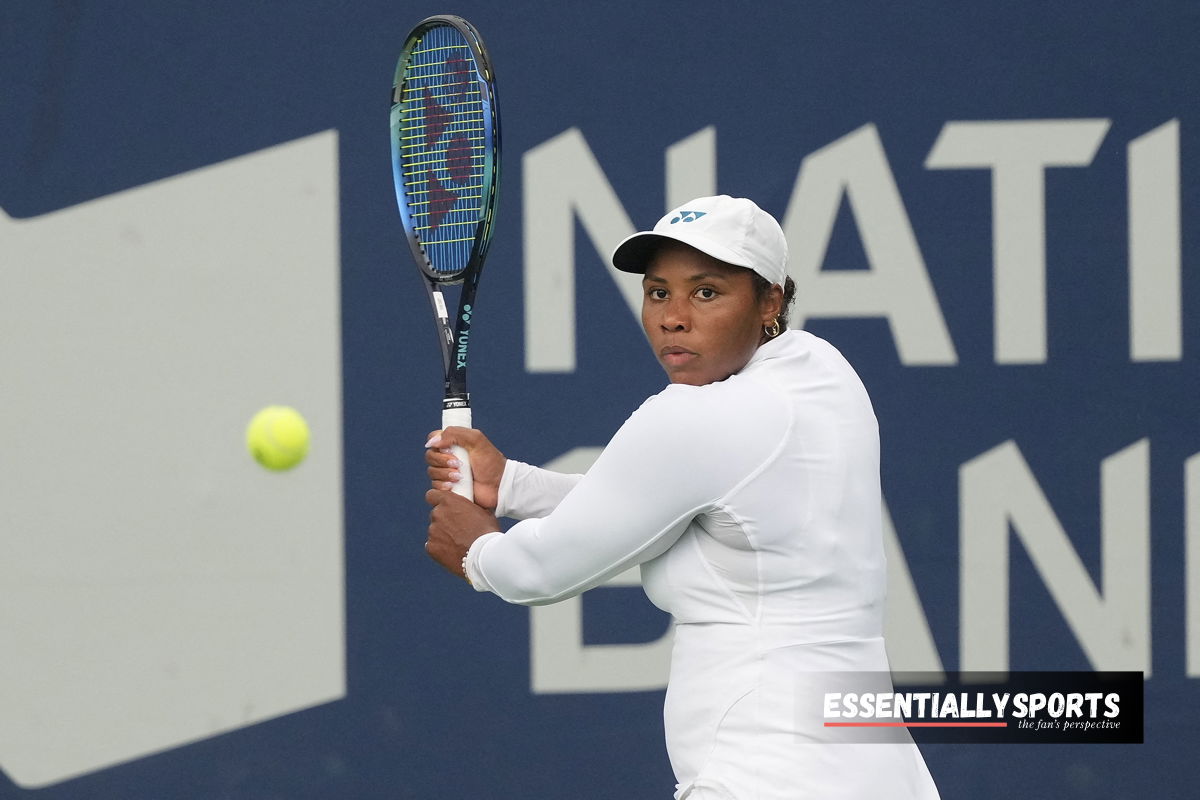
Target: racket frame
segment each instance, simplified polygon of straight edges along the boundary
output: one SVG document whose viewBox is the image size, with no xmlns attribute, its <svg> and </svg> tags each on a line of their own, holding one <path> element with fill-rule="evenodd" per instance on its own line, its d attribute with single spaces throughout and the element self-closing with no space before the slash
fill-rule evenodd
<svg viewBox="0 0 1200 800">
<path fill-rule="evenodd" d="M 394 181 L 398 206 L 409 247 L 426 287 L 437 329 L 443 363 L 444 383 L 442 426 L 472 427 L 470 401 L 467 385 L 467 362 L 477 286 L 494 230 L 500 178 L 500 125 L 494 76 L 490 56 L 478 31 L 465 19 L 456 15 L 442 14 L 428 17 L 417 24 L 408 35 L 397 63 L 391 97 L 391 141 Z M 471 80 L 479 90 L 482 113 L 484 147 L 483 184 L 480 194 L 481 211 L 466 264 L 458 270 L 448 271 L 435 268 L 421 240 L 410 208 L 401 154 L 400 128 L 406 75 L 414 51 L 428 31 L 437 26 L 449 26 L 457 31 L 470 48 L 475 70 Z M 462 448 L 454 448 L 463 476 L 454 490 L 458 493 L 472 498 L 469 460 Z M 461 285 L 457 312 L 452 324 L 443 286 Z"/>
</svg>

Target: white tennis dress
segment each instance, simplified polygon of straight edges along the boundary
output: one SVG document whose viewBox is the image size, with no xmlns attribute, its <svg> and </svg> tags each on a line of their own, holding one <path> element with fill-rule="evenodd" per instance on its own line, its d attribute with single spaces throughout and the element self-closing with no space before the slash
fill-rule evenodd
<svg viewBox="0 0 1200 800">
<path fill-rule="evenodd" d="M 914 744 L 835 744 L 809 697 L 822 691 L 825 672 L 888 671 L 882 635 L 885 570 L 881 529 L 878 427 L 869 399 L 856 373 L 833 346 L 804 331 L 789 331 L 763 345 L 738 375 L 700 387 L 673 384 L 644 403 L 624 424 L 585 476 L 566 476 L 510 461 L 501 480 L 499 514 L 522 520 L 505 533 L 491 533 L 474 542 L 465 562 L 474 586 L 520 604 L 545 604 L 572 597 L 639 563 L 646 595 L 675 619 L 675 639 L 664 713 L 667 747 L 678 782 L 676 800 L 800 800 L 804 798 L 872 800 L 926 800 L 939 795 Z"/>
</svg>

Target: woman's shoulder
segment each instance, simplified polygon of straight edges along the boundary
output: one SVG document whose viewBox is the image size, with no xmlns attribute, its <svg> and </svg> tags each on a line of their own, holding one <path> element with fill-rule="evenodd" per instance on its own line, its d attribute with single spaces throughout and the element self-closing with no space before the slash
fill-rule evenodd
<svg viewBox="0 0 1200 800">
<path fill-rule="evenodd" d="M 679 429 L 685 436 L 703 429 L 736 437 L 754 431 L 777 429 L 781 432 L 789 426 L 792 412 L 791 404 L 778 388 L 751 375 L 736 374 L 724 380 L 700 386 L 671 384 L 645 401 L 635 414 L 666 429 Z"/>
<path fill-rule="evenodd" d="M 723 492 L 773 457 L 793 426 L 790 407 L 772 391 L 761 391 L 745 382 L 727 380 L 702 386 L 671 385 L 649 398 L 629 417 L 610 443 L 610 448 L 620 452 L 640 452 L 644 458 L 657 459 L 668 453 L 670 469 L 680 468 L 712 477 L 720 483 Z"/>
</svg>

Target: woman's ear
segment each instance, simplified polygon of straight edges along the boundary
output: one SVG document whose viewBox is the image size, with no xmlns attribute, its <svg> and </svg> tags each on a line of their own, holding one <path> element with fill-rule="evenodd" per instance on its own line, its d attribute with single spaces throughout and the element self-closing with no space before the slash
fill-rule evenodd
<svg viewBox="0 0 1200 800">
<path fill-rule="evenodd" d="M 783 305 L 783 288 L 778 284 L 773 284 L 763 296 L 760 306 L 763 315 L 764 327 L 769 326 L 773 320 L 782 313 Z"/>
</svg>

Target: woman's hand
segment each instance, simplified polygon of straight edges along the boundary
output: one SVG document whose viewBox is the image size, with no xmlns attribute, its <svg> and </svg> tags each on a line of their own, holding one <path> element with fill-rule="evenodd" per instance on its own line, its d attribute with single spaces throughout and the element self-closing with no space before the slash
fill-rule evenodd
<svg viewBox="0 0 1200 800">
<path fill-rule="evenodd" d="M 426 494 L 426 500 L 432 507 L 428 537 L 425 547 L 427 553 L 451 573 L 464 578 L 463 560 L 472 543 L 483 535 L 501 530 L 495 515 L 468 500 L 449 491 L 431 489 Z"/>
<path fill-rule="evenodd" d="M 425 459 L 428 466 L 427 472 L 433 489 L 450 491 L 460 477 L 458 470 L 460 465 L 450 450 L 451 446 L 461 446 L 467 451 L 473 476 L 474 503 L 490 512 L 495 512 L 498 500 L 498 488 L 506 462 L 504 455 L 479 430 L 457 427 L 449 427 L 443 430 L 432 431 L 426 444 Z"/>
</svg>

